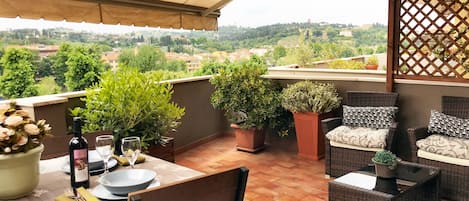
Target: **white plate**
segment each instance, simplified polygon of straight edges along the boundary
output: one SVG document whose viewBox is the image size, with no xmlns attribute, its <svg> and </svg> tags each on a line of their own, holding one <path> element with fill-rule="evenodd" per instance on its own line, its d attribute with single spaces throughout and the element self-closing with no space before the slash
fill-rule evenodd
<svg viewBox="0 0 469 201">
<path fill-rule="evenodd" d="M 100 184 L 97 185 L 97 186 L 91 189 L 90 190 L 91 193 L 98 198 L 108 200 L 127 200 L 127 196 L 121 196 L 115 195 L 109 192 L 105 187 Z M 160 186 L 160 183 L 158 179 L 156 179 L 146 188 L 157 187 L 155 186 Z"/>
<path fill-rule="evenodd" d="M 108 169 L 111 169 L 115 167 L 118 163 L 116 159 L 112 158 L 108 160 Z M 62 169 L 65 173 L 70 174 L 70 167 L 69 163 L 65 163 Z M 93 174 L 99 173 L 104 171 L 104 165 L 102 168 L 90 170 L 90 174 L 95 175 Z"/>
</svg>

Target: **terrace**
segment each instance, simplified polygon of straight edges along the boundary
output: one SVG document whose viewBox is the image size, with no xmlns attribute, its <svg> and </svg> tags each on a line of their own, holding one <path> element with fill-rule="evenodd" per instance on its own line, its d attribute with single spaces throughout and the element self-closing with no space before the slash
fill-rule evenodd
<svg viewBox="0 0 469 201">
<path fill-rule="evenodd" d="M 400 147 L 395 151 L 403 160 L 411 160 L 410 142 L 407 136 L 407 128 L 427 125 L 431 109 L 441 110 L 441 96 L 467 96 L 469 85 L 467 74 L 467 60 L 463 60 L 456 56 L 462 54 L 466 59 L 469 35 L 466 30 L 469 25 L 467 18 L 469 8 L 466 1 L 408 1 L 404 0 L 398 1 L 390 0 L 387 71 L 355 70 L 342 70 L 271 68 L 265 77 L 279 83 L 283 86 L 302 80 L 309 80 L 334 83 L 342 97 L 348 91 L 392 91 L 399 94 L 399 111 L 397 120 L 399 124 L 395 143 Z M 242 164 L 251 170 L 247 185 L 245 200 L 328 200 L 328 180 L 325 176 L 324 160 L 312 161 L 297 156 L 296 140 L 293 135 L 282 139 L 271 132 L 267 138 L 267 148 L 259 153 L 253 154 L 236 151 L 234 138 L 222 111 L 214 109 L 210 102 L 210 97 L 215 88 L 210 83 L 210 76 L 168 81 L 174 86 L 173 101 L 187 110 L 182 120 L 182 126 L 171 136 L 175 138 L 176 163 L 199 171 L 208 172 Z M 71 118 L 68 113 L 69 109 L 84 105 L 80 99 L 86 95 L 84 91 L 47 96 L 18 99 L 18 104 L 29 111 L 37 119 L 46 119 L 53 126 L 56 137 L 46 144 L 45 155 L 68 152 L 67 146 L 57 146 L 52 144 L 67 138 L 67 129 L 71 124 Z M 451 53 L 447 59 L 440 59 L 427 53 L 422 44 L 434 49 L 441 46 L 443 51 L 450 51 L 452 46 L 456 46 L 456 53 Z M 433 33 L 443 35 L 444 39 L 425 40 L 421 39 Z M 461 32 L 456 40 L 447 32 L 448 27 Z M 441 23 L 448 16 L 460 16 Z M 411 14 L 416 9 L 423 14 Z M 420 30 L 431 26 L 428 32 Z M 412 19 L 418 19 L 424 16 L 417 23 Z M 229 1 L 218 1 L 223 4 Z"/>
</svg>

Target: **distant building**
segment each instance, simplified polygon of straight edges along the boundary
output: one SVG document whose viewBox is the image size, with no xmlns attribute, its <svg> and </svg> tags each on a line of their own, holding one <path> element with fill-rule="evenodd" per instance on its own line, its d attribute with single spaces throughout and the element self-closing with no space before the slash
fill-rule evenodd
<svg viewBox="0 0 469 201">
<path fill-rule="evenodd" d="M 55 53 L 58 51 L 59 47 L 58 45 L 50 45 L 36 44 L 32 44 L 34 45 L 20 46 L 17 45 L 7 46 L 7 48 L 25 48 L 34 51 L 38 52 L 38 56 L 41 58 L 43 58 Z"/>
<path fill-rule="evenodd" d="M 101 59 L 102 59 L 104 63 L 108 63 L 110 65 L 111 69 L 112 70 L 113 70 L 117 69 L 118 65 L 118 56 L 120 55 L 120 51 L 118 50 L 112 50 L 114 51 L 104 52 L 103 53 Z"/>
<path fill-rule="evenodd" d="M 339 33 L 340 36 L 348 37 L 352 37 L 353 35 L 351 30 L 341 30 Z"/>
</svg>

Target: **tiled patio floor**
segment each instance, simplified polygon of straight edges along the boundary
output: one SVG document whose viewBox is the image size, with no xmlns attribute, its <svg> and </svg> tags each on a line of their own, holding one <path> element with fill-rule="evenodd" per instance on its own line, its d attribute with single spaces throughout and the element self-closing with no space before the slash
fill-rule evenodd
<svg viewBox="0 0 469 201">
<path fill-rule="evenodd" d="M 266 149 L 256 154 L 236 151 L 235 146 L 236 145 L 234 136 L 222 136 L 212 141 L 180 154 L 176 156 L 176 163 L 204 172 L 210 172 L 240 165 L 247 166 L 250 170 L 245 197 L 245 201 L 306 201 L 327 200 L 328 195 L 327 188 L 328 179 L 324 179 L 324 160 L 318 161 L 311 161 L 306 159 L 298 158 L 296 154 L 296 141 L 293 135 L 287 138 L 283 138 L 268 136 L 267 141 L 268 145 Z"/>
</svg>

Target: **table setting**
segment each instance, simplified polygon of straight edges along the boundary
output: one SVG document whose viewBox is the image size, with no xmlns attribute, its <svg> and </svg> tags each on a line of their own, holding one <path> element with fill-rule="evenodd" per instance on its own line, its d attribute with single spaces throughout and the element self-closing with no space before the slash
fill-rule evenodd
<svg viewBox="0 0 469 201">
<path fill-rule="evenodd" d="M 96 137 L 96 150 L 88 150 L 88 166 L 90 175 L 97 176 L 96 185 L 92 185 L 87 189 L 82 188 L 79 190 L 75 189 L 75 194 L 71 191 L 67 191 L 55 198 L 56 201 L 79 201 L 83 200 L 87 201 L 94 200 L 127 200 L 127 193 L 161 185 L 160 184 L 156 171 L 149 169 L 143 169 L 135 168 L 135 164 L 143 163 L 146 157 L 141 154 L 141 142 L 139 137 L 126 137 L 121 140 L 121 146 L 117 148 L 123 152 L 121 156 L 114 155 L 115 148 L 114 146 L 115 142 L 112 135 L 102 135 Z M 62 172 L 70 175 L 70 158 L 67 156 L 63 158 Z M 128 168 L 116 170 L 118 166 L 130 166 Z"/>
</svg>

